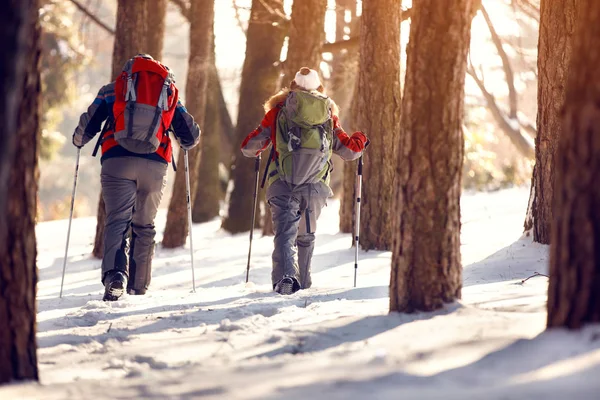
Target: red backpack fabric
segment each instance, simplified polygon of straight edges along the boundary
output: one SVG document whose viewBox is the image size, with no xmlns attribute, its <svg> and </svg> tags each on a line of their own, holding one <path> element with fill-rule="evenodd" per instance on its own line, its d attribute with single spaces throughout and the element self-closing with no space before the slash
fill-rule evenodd
<svg viewBox="0 0 600 400">
<path fill-rule="evenodd" d="M 167 131 L 172 121 L 178 101 L 178 91 L 174 84 L 173 76 L 167 67 L 147 56 L 139 55 L 128 61 L 115 83 L 115 102 L 113 107 L 114 139 L 119 145 L 131 152 L 141 154 L 150 154 L 161 150 L 168 141 Z"/>
</svg>

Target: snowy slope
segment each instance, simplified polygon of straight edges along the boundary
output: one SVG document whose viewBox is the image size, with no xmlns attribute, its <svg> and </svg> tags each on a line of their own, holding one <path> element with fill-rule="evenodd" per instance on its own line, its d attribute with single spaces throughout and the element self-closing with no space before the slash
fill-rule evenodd
<svg viewBox="0 0 600 400">
<path fill-rule="evenodd" d="M 546 273 L 547 248 L 520 237 L 529 190 L 513 189 L 494 193 L 465 195 L 462 200 L 464 281 L 463 300 L 433 314 L 388 315 L 389 252 L 361 252 L 358 288 L 352 288 L 353 258 L 349 236 L 337 233 L 339 204 L 332 200 L 319 222 L 312 289 L 285 298 L 270 292 L 271 238 L 255 238 L 250 285 L 243 284 L 248 240 L 246 234 L 231 236 L 219 230 L 219 221 L 193 226 L 198 293 L 191 293 L 189 250 L 157 250 L 151 291 L 145 296 L 127 297 L 113 304 L 100 301 L 99 261 L 90 258 L 96 219 L 74 220 L 64 299 L 58 299 L 66 221 L 49 222 L 38 225 L 40 281 L 38 289 L 38 343 L 42 385 L 23 384 L 0 388 L 0 399 L 111 399 L 116 398 L 329 399 L 600 399 L 600 327 L 590 327 L 579 333 L 544 332 L 547 279 L 539 276 L 520 283 L 535 272 Z M 164 214 L 156 225 L 164 226 Z"/>
</svg>

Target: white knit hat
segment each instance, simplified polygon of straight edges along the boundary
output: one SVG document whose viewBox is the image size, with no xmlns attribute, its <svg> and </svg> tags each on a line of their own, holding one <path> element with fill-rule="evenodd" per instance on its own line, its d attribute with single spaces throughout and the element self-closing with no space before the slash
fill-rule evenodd
<svg viewBox="0 0 600 400">
<path fill-rule="evenodd" d="M 321 82 L 318 74 L 315 70 L 303 67 L 296 74 L 294 80 L 297 85 L 307 90 L 317 90 L 321 86 Z"/>
</svg>

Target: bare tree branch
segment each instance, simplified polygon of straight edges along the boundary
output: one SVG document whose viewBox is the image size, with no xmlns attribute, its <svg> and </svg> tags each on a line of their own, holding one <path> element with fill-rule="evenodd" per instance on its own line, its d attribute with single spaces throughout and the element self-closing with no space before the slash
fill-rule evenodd
<svg viewBox="0 0 600 400">
<path fill-rule="evenodd" d="M 539 23 L 540 21 L 540 11 L 539 6 L 533 4 L 527 0 L 513 0 L 513 4 L 517 6 L 525 15 Z"/>
<path fill-rule="evenodd" d="M 190 11 L 191 7 L 188 1 L 184 0 L 171 0 L 172 3 L 178 7 L 181 13 L 188 21 L 189 22 L 191 17 L 190 16 Z"/>
<path fill-rule="evenodd" d="M 232 0 L 232 5 L 234 9 L 235 15 L 236 20 L 239 27 L 242 32 L 243 32 L 246 36 L 247 32 L 242 22 L 240 14 L 240 8 L 237 3 L 237 0 Z"/>
<path fill-rule="evenodd" d="M 102 21 L 95 15 L 83 5 L 76 0 L 70 0 L 72 4 L 74 4 L 76 7 L 78 9 L 95 23 L 102 28 L 107 32 L 112 35 L 115 35 L 115 30 Z"/>
<path fill-rule="evenodd" d="M 503 47 L 503 43 L 494 26 L 488 13 L 482 4 L 480 9 L 485 19 L 491 34 L 492 40 L 502 61 L 503 68 L 505 73 L 509 94 L 509 118 L 513 119 L 517 119 L 518 103 L 517 94 L 514 83 L 514 73 L 508 56 Z"/>
<path fill-rule="evenodd" d="M 359 36 L 354 36 L 346 40 L 331 42 L 323 44 L 322 49 L 321 49 L 323 53 L 334 53 L 339 52 L 343 50 L 349 50 L 347 51 L 358 49 L 360 43 Z M 408 20 L 412 14 L 412 8 L 406 9 L 408 10 L 403 10 L 401 20 L 402 21 Z"/>
<path fill-rule="evenodd" d="M 469 64 L 467 72 L 474 80 L 478 86 L 487 103 L 488 108 L 501 129 L 505 132 L 510 140 L 521 154 L 529 158 L 533 158 L 535 155 L 535 149 L 533 139 L 522 134 L 518 119 L 512 119 L 508 118 L 498 105 L 494 96 L 486 88 L 482 78 L 479 77 L 472 64 L 470 62 Z"/>
</svg>

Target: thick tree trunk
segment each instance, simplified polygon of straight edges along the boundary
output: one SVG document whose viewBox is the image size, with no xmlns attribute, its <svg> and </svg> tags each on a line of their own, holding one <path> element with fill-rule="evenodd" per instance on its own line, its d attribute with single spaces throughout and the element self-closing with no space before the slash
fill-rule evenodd
<svg viewBox="0 0 600 400">
<path fill-rule="evenodd" d="M 190 52 L 186 90 L 186 107 L 202 129 L 204 123 L 208 74 L 210 67 L 211 50 L 214 14 L 214 0 L 192 0 L 190 13 L 191 17 L 190 32 Z M 185 245 L 188 229 L 188 223 L 186 187 L 184 161 L 184 151 L 179 151 L 178 164 L 181 168 L 177 171 L 173 188 L 173 192 L 170 202 L 162 245 L 167 248 L 176 248 Z M 188 152 L 191 201 L 193 205 L 197 186 L 201 151 L 201 146 L 197 146 Z"/>
<path fill-rule="evenodd" d="M 573 42 L 572 61 L 568 71 L 566 101 L 564 109 L 564 128 L 559 136 L 556 156 L 555 205 L 551 243 L 550 262 L 550 279 L 548 295 L 548 327 L 565 327 L 576 330 L 586 323 L 600 323 L 600 186 L 597 179 L 600 174 L 600 75 L 600 40 L 600 23 L 600 3 L 596 0 L 580 0 L 577 7 L 577 20 Z M 563 2 L 554 1 L 555 6 Z"/>
<path fill-rule="evenodd" d="M 167 5 L 167 0 L 146 0 L 146 5 L 147 9 L 146 14 L 148 19 L 147 22 L 147 45 L 148 43 L 147 51 L 151 56 L 157 60 L 162 60 L 165 31 L 165 25 Z"/>
<path fill-rule="evenodd" d="M 146 41 L 147 37 L 147 20 L 146 16 L 147 10 L 146 2 L 150 0 L 129 1 L 127 0 L 119 0 L 117 8 L 116 29 L 113 51 L 112 68 L 112 79 L 115 79 L 122 69 L 127 60 L 139 53 L 147 53 L 148 49 Z M 104 242 L 105 206 L 101 192 L 98 209 L 96 233 L 94 247 L 92 253 L 95 258 L 103 258 Z"/>
<path fill-rule="evenodd" d="M 217 68 L 215 62 L 214 39 L 213 34 L 213 49 L 210 56 L 209 76 L 207 90 L 205 120 L 202 138 L 201 157 L 198 174 L 198 181 L 192 217 L 193 222 L 200 223 L 209 221 L 218 216 L 220 209 L 220 200 L 222 197 L 222 190 L 219 178 L 219 168 L 222 126 L 221 121 L 222 120 L 221 113 L 223 110 L 219 107 L 220 83 Z"/>
<path fill-rule="evenodd" d="M 400 128 L 401 102 L 400 77 L 400 33 L 401 13 L 400 2 L 393 0 L 364 0 L 361 21 L 359 78 L 357 98 L 357 129 L 366 132 L 371 140 L 371 145 L 364 156 L 364 171 L 361 217 L 360 244 L 365 249 L 390 250 L 392 242 L 392 232 L 391 221 L 395 212 L 392 208 L 393 191 L 396 184 L 396 168 L 397 138 Z"/>
<path fill-rule="evenodd" d="M 562 131 L 561 109 L 564 103 L 568 68 L 571 57 L 572 37 L 575 24 L 575 14 L 576 0 L 541 0 L 539 48 L 538 53 L 538 105 L 536 146 L 535 151 L 536 165 L 532 179 L 531 219 L 534 241 L 545 244 L 549 244 L 551 235 L 551 224 L 553 217 L 554 163 L 558 141 Z"/>
<path fill-rule="evenodd" d="M 34 0 L 11 0 L 0 18 L 1 26 L 0 30 L 3 43 L 0 62 L 2 72 L 0 80 L 0 115 L 5 124 L 12 129 L 3 132 L 3 139 L 12 146 L 11 153 L 5 154 L 0 164 L 0 175 L 6 176 L 5 182 L 0 182 L 0 195 L 3 199 L 0 210 L 0 325 L 0 384 L 16 380 L 38 380 L 36 346 L 36 287 L 37 281 L 35 225 L 37 206 L 39 122 L 39 98 L 41 90 L 39 67 L 40 53 L 40 30 L 38 20 L 38 2 Z"/>
<path fill-rule="evenodd" d="M 283 3 L 279 0 L 253 0 L 249 26 L 247 33 L 246 57 L 243 65 L 238 118 L 236 129 L 236 135 L 239 145 L 245 137 L 249 133 L 258 126 L 264 114 L 262 103 L 277 90 L 279 70 L 276 64 L 280 59 L 280 55 L 285 33 L 281 26 L 281 21 L 278 15 L 283 13 Z M 229 201 L 228 214 L 223 223 L 223 228 L 230 233 L 237 233 L 250 230 L 254 188 L 254 160 L 242 156 L 239 150 L 235 150 L 235 161 L 232 170 L 232 177 L 234 185 Z M 266 6 L 278 12 L 273 14 L 267 10 Z"/>
<path fill-rule="evenodd" d="M 460 212 L 461 177 L 464 151 L 462 128 L 464 108 L 464 86 L 470 37 L 471 21 L 479 4 L 479 0 L 456 0 L 450 8 L 436 0 L 421 0 L 414 3 L 409 45 L 403 111 L 402 128 L 399 137 L 399 157 L 396 165 L 400 175 L 394 208 L 394 243 L 390 289 L 390 310 L 404 312 L 435 310 L 461 297 Z"/>
<path fill-rule="evenodd" d="M 325 38 L 325 16 L 327 4 L 327 0 L 304 0 L 293 2 L 289 33 L 289 45 L 286 60 L 284 66 L 284 75 L 282 81 L 282 86 L 289 86 L 290 82 L 294 79 L 295 73 L 302 67 L 307 67 L 320 71 L 319 67 L 322 57 L 321 48 Z"/>
</svg>

